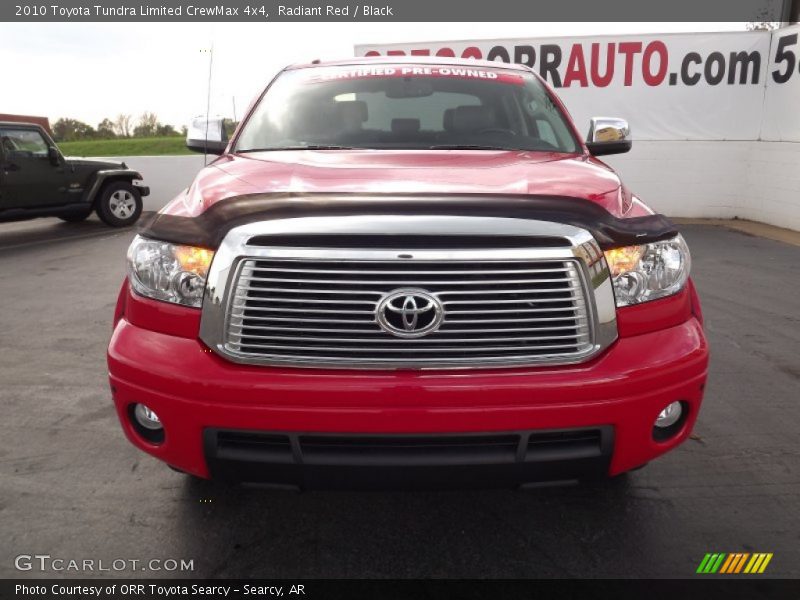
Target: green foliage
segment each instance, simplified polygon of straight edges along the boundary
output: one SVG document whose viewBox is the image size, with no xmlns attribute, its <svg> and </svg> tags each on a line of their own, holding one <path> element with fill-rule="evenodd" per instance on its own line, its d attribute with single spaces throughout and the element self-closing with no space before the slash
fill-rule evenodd
<svg viewBox="0 0 800 600">
<path fill-rule="evenodd" d="M 90 139 L 96 136 L 96 131 L 89 125 L 75 119 L 62 118 L 55 122 L 52 128 L 54 139 L 58 142 L 71 141 L 83 139 Z"/>
<path fill-rule="evenodd" d="M 102 139 L 111 139 L 116 137 L 115 126 L 113 121 L 107 118 L 98 124 L 97 129 L 97 138 Z"/>
<path fill-rule="evenodd" d="M 133 137 L 151 137 L 156 136 L 160 125 L 156 113 L 144 112 L 139 119 L 138 125 L 133 129 Z"/>
<path fill-rule="evenodd" d="M 181 135 L 175 129 L 172 125 L 166 124 L 159 124 L 156 129 L 156 136 L 161 137 L 168 137 Z"/>
<path fill-rule="evenodd" d="M 101 157 L 128 156 L 149 156 L 194 154 L 186 148 L 184 137 L 166 137 L 123 138 L 87 140 L 70 142 L 58 144 L 63 153 L 68 156 Z"/>
<path fill-rule="evenodd" d="M 179 135 L 178 131 L 171 125 L 159 122 L 157 115 L 151 112 L 144 112 L 136 122 L 130 115 L 120 114 L 114 119 L 105 118 L 98 125 L 96 130 L 91 126 L 75 119 L 62 118 L 55 122 L 52 128 L 55 140 L 59 143 L 92 140 L 107 140 L 117 138 L 127 138 L 170 137 Z"/>
</svg>

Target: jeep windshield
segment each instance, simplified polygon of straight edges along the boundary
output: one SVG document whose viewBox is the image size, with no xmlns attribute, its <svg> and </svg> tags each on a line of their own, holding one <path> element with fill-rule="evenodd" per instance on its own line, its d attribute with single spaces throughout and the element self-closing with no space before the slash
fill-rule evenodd
<svg viewBox="0 0 800 600">
<path fill-rule="evenodd" d="M 270 86 L 248 119 L 236 141 L 234 152 L 251 152 L 276 150 L 411 149 L 518 150 L 565 153 L 577 153 L 581 150 L 564 115 L 541 83 L 531 74 L 512 69 L 454 66 L 375 65 L 304 68 L 284 71 Z"/>
</svg>

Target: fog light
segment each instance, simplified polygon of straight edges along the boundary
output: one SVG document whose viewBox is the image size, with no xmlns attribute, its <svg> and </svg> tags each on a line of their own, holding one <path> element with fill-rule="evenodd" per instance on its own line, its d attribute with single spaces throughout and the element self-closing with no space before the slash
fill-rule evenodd
<svg viewBox="0 0 800 600">
<path fill-rule="evenodd" d="M 134 412 L 134 416 L 138 424 L 147 429 L 152 430 L 159 430 L 163 427 L 159 418 L 155 412 L 144 404 L 140 403 L 135 405 Z"/>
<path fill-rule="evenodd" d="M 660 428 L 667 428 L 678 422 L 682 415 L 683 409 L 680 401 L 676 401 L 671 403 L 662 410 L 655 421 L 655 427 Z"/>
</svg>

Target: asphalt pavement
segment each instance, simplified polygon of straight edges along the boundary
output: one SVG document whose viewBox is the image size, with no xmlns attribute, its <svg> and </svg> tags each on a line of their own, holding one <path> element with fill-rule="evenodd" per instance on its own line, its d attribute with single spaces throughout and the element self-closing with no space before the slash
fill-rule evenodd
<svg viewBox="0 0 800 600">
<path fill-rule="evenodd" d="M 675 451 L 626 477 L 598 484 L 520 492 L 509 491 L 353 493 L 337 492 L 292 493 L 230 488 L 190 480 L 135 449 L 125 440 L 113 410 L 106 375 L 105 355 L 117 291 L 124 275 L 124 254 L 134 232 L 108 229 L 94 217 L 81 224 L 66 224 L 54 219 L 0 225 L 0 383 L 0 532 L 0 577 L 85 576 L 92 573 L 16 571 L 13 558 L 21 554 L 47 554 L 61 559 L 191 559 L 195 569 L 188 573 L 123 569 L 118 575 L 217 577 L 691 577 L 706 552 L 774 552 L 767 576 L 800 577 L 800 451 L 797 444 L 800 420 L 800 248 L 716 227 L 692 225 L 682 228 L 694 255 L 693 273 L 703 301 L 712 356 L 705 402 L 692 439 Z M 147 205 L 155 210 L 189 182 L 194 165 L 178 157 L 158 164 L 165 174 Z"/>
</svg>

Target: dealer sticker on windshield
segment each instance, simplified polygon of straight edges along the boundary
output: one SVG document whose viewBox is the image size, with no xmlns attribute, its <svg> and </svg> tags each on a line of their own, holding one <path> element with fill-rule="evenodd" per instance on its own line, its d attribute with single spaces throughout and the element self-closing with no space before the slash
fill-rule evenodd
<svg viewBox="0 0 800 600">
<path fill-rule="evenodd" d="M 495 71 L 488 69 L 471 68 L 456 66 L 438 66 L 411 65 L 407 66 L 364 67 L 343 69 L 336 68 L 324 73 L 316 73 L 307 79 L 307 83 L 314 83 L 340 80 L 366 78 L 409 77 L 440 77 L 474 79 L 494 80 L 502 83 L 523 84 L 524 80 L 522 75 Z"/>
</svg>

